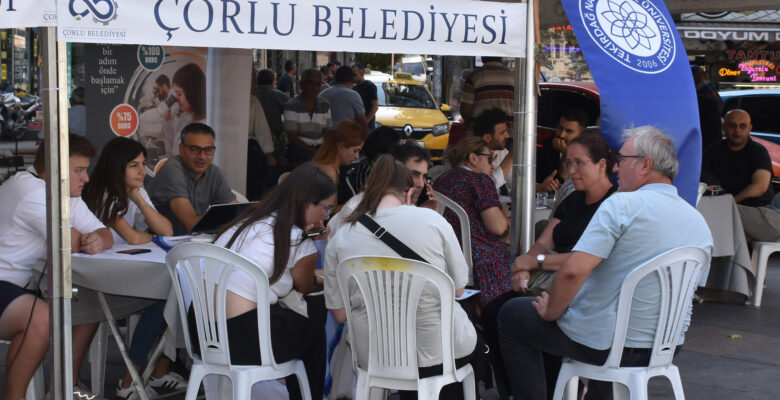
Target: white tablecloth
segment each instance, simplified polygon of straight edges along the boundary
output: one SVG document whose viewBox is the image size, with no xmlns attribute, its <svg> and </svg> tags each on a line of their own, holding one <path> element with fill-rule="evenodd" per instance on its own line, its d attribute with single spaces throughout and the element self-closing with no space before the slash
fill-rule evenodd
<svg viewBox="0 0 780 400">
<path fill-rule="evenodd" d="M 740 293 L 746 297 L 750 296 L 755 276 L 755 269 L 751 262 L 740 216 L 733 198 L 730 194 L 716 196 L 702 196 L 697 208 L 704 217 L 712 233 L 714 244 L 714 252 L 706 287 L 710 289 L 716 289 Z"/>
<path fill-rule="evenodd" d="M 96 255 L 89 255 L 80 253 L 72 255 L 72 280 L 74 287 L 79 288 L 79 293 L 72 303 L 72 321 L 73 325 L 105 320 L 95 292 L 101 292 L 105 294 L 113 314 L 117 319 L 143 309 L 157 301 L 166 301 L 164 316 L 168 329 L 167 333 L 172 340 L 166 340 L 165 354 L 174 360 L 177 341 L 184 341 L 179 324 L 178 306 L 175 291 L 172 287 L 170 277 L 165 264 L 165 252 L 152 242 L 143 245 L 117 245 Z M 139 248 L 150 249 L 149 253 L 134 255 L 120 254 L 116 251 Z"/>
</svg>

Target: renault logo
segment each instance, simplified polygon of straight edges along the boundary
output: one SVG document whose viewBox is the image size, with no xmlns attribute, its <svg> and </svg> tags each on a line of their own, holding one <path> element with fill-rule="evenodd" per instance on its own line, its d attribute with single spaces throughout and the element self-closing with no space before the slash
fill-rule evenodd
<svg viewBox="0 0 780 400">
<path fill-rule="evenodd" d="M 412 135 L 413 131 L 413 129 L 411 125 L 405 125 L 403 129 L 404 133 L 406 137 L 410 137 Z"/>
</svg>

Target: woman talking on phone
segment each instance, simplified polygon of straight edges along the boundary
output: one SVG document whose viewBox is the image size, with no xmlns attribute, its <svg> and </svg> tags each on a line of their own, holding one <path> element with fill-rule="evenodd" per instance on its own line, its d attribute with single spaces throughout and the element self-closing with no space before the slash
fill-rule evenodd
<svg viewBox="0 0 780 400">
<path fill-rule="evenodd" d="M 299 296 L 313 290 L 315 286 L 315 271 L 318 255 L 312 237 L 325 236 L 324 223 L 334 206 L 336 195 L 336 184 L 323 170 L 311 163 L 304 163 L 292 171 L 289 176 L 273 189 L 259 202 L 249 208 L 226 227 L 215 239 L 215 244 L 228 248 L 254 261 L 269 277 L 270 289 L 268 294 L 271 310 L 271 327 L 273 351 L 277 364 L 298 358 L 304 363 L 313 399 L 322 399 L 325 375 L 326 337 L 324 328 L 326 313 L 322 296 Z M 256 365 L 261 363 L 257 327 L 257 295 L 254 280 L 242 271 L 234 271 L 229 278 L 226 302 L 227 329 L 232 363 L 238 365 Z M 297 382 L 290 377 L 286 381 L 291 400 L 302 398 Z M 306 310 L 306 315 L 294 310 Z"/>
</svg>

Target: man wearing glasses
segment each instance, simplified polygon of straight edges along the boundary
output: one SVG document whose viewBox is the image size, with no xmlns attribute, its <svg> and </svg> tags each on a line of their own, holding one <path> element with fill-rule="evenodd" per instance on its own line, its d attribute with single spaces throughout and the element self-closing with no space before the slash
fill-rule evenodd
<svg viewBox="0 0 780 400">
<path fill-rule="evenodd" d="M 535 298 L 515 298 L 506 303 L 499 312 L 499 334 L 501 349 L 515 400 L 548 398 L 542 352 L 557 357 L 567 357 L 590 364 L 602 365 L 608 357 L 615 327 L 618 298 L 623 280 L 634 268 L 667 251 L 684 246 L 700 247 L 711 257 L 713 247 L 711 233 L 701 214 L 679 196 L 672 182 L 678 171 L 679 165 L 672 139 L 657 128 L 642 126 L 625 132 L 623 145 L 614 170 L 618 174 L 619 191 L 603 201 L 557 275 L 551 291 Z M 641 281 L 635 288 L 633 304 L 621 366 L 647 366 L 659 315 L 658 308 L 645 306 L 658 304 L 661 290 L 658 278 L 654 275 Z M 591 380 L 585 399 L 611 398 L 612 385 Z M 517 290 L 521 284 L 516 273 L 512 280 L 513 289 Z M 687 329 L 691 310 L 689 302 L 683 331 Z M 701 276 L 706 279 L 709 268 L 709 256 Z M 681 345 L 683 337 L 681 332 L 677 345 Z"/>
<path fill-rule="evenodd" d="M 155 176 L 149 187 L 149 194 L 156 208 L 172 222 L 175 236 L 188 233 L 212 204 L 223 204 L 237 201 L 219 167 L 212 164 L 216 148 L 214 145 L 215 131 L 204 123 L 190 123 L 182 129 L 178 155 L 170 158 Z"/>
</svg>

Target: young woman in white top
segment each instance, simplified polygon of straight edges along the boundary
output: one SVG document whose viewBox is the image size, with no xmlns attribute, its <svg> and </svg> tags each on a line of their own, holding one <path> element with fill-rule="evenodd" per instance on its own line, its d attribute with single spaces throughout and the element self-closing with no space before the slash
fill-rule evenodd
<svg viewBox="0 0 780 400">
<path fill-rule="evenodd" d="M 150 242 L 154 235 L 169 236 L 173 234 L 172 226 L 169 220 L 156 210 L 143 187 L 146 172 L 144 164 L 146 153 L 144 146 L 135 140 L 122 137 L 117 137 L 108 142 L 103 149 L 83 193 L 82 198 L 90 209 L 106 226 L 110 227 L 115 243 L 141 244 Z M 129 353 L 135 365 L 140 369 L 146 365 L 147 356 L 157 338 L 165 326 L 162 314 L 164 302 L 159 302 L 144 310 L 133 336 Z M 162 357 L 148 385 L 153 389 L 147 391 L 151 394 L 156 389 L 170 391 L 186 388 L 186 382 L 175 373 L 168 373 L 169 359 Z M 131 384 L 131 376 L 127 373 L 117 388 L 117 397 L 127 398 L 136 391 Z"/>
<path fill-rule="evenodd" d="M 349 288 L 350 304 L 344 304 L 336 277 L 339 264 L 350 257 L 365 255 L 400 257 L 392 248 L 374 236 L 370 230 L 357 221 L 361 215 L 366 214 L 432 265 L 442 270 L 452 278 L 457 295 L 461 295 L 468 280 L 468 267 L 453 229 L 443 217 L 433 210 L 411 204 L 414 183 L 411 172 L 400 162 L 389 155 L 380 155 L 376 160 L 368 177 L 362 200 L 329 241 L 326 252 L 324 289 L 327 306 L 338 321 L 344 322 L 346 317 L 345 307 L 350 307 L 354 318 L 350 323 L 355 339 L 359 366 L 366 367 L 369 353 L 368 321 L 364 302 L 356 286 Z M 417 308 L 417 345 L 419 373 L 420 378 L 441 374 L 441 355 L 440 298 L 434 289 L 427 288 L 422 292 Z M 454 351 L 458 367 L 469 363 L 477 341 L 476 331 L 460 304 L 453 304 Z M 447 385 L 440 393 L 439 399 L 458 399 L 463 397 L 462 384 Z M 401 392 L 401 400 L 416 398 L 416 392 Z"/>
<path fill-rule="evenodd" d="M 229 224 L 215 239 L 215 243 L 230 249 L 250 259 L 266 272 L 270 285 L 269 293 L 271 324 L 271 342 L 276 362 L 281 363 L 293 359 L 302 359 L 306 370 L 312 399 L 322 399 L 325 375 L 326 339 L 324 327 L 326 312 L 322 295 L 300 296 L 315 289 L 315 269 L 318 256 L 315 245 L 305 232 L 320 232 L 334 205 L 336 194 L 336 184 L 324 171 L 311 163 L 304 163 L 292 171 L 289 176 L 258 202 Z M 231 362 L 238 365 L 255 365 L 260 363 L 260 356 L 257 326 L 257 296 L 254 280 L 242 272 L 236 271 L 229 277 L 226 304 L 227 327 Z M 295 379 L 289 378 L 286 382 L 291 399 L 301 399 L 300 391 Z M 193 332 L 190 337 L 197 341 L 197 334 Z M 189 319 L 194 320 L 192 312 Z M 200 348 L 196 343 L 194 349 Z"/>
</svg>

